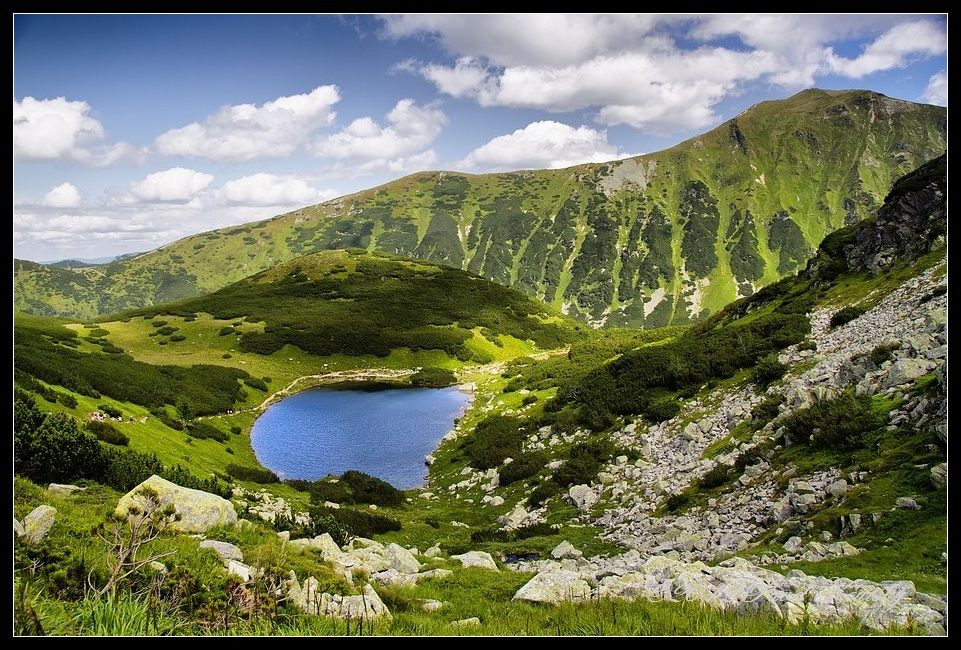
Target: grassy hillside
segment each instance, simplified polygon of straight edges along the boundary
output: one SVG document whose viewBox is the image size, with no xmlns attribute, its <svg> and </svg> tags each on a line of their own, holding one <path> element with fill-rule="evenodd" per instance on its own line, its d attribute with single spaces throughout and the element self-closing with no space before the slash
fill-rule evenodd
<svg viewBox="0 0 961 650">
<path fill-rule="evenodd" d="M 582 337 L 580 325 L 519 292 L 455 269 L 378 253 L 355 251 L 323 251 L 280 265 L 210 295 L 110 317 L 93 325 L 20 313 L 15 318 L 15 370 L 18 384 L 47 396 L 43 408 L 83 419 L 104 404 L 123 412 L 125 422 L 118 425 L 134 450 L 155 453 L 166 464 L 181 464 L 199 474 L 222 473 L 229 462 L 257 466 L 247 436 L 258 406 L 277 391 L 302 389 L 334 373 L 352 373 L 361 379 L 365 368 L 386 379 L 406 380 L 404 371 L 421 367 L 460 368 L 469 363 L 489 363 L 563 346 Z M 194 416 L 218 415 L 209 422 L 221 433 L 237 428 L 225 441 L 180 429 L 175 407 L 181 400 L 189 403 Z"/>
<path fill-rule="evenodd" d="M 761 103 L 709 132 L 664 151 L 612 163 L 583 165 L 566 169 L 479 175 L 445 172 L 423 172 L 354 195 L 240 227 L 227 228 L 189 237 L 148 253 L 100 267 L 66 270 L 17 261 L 15 305 L 20 310 L 85 318 L 207 293 L 310 251 L 356 247 L 418 257 L 464 269 L 535 296 L 570 315 L 598 324 L 655 327 L 702 318 L 800 268 L 827 233 L 870 215 L 898 177 L 946 149 L 946 116 L 943 108 L 895 100 L 871 92 L 807 90 L 786 100 Z"/>
</svg>

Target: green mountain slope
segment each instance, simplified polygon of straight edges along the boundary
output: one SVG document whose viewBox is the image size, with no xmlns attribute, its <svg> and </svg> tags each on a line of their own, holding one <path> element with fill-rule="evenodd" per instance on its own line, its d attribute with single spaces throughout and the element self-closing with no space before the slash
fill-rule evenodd
<svg viewBox="0 0 961 650">
<path fill-rule="evenodd" d="M 869 215 L 889 190 L 893 181 L 946 149 L 946 114 L 943 108 L 898 101 L 872 92 L 807 90 L 785 100 L 760 103 L 713 130 L 664 151 L 611 163 L 582 165 L 566 169 L 479 175 L 445 172 L 424 172 L 360 193 L 241 227 L 223 229 L 189 237 L 144 255 L 97 268 L 66 271 L 18 261 L 16 268 L 16 307 L 30 312 L 88 317 L 206 293 L 309 251 L 355 247 L 386 251 L 467 269 L 501 284 L 516 287 L 592 324 L 654 327 L 702 318 L 801 267 L 826 234 Z"/>
</svg>

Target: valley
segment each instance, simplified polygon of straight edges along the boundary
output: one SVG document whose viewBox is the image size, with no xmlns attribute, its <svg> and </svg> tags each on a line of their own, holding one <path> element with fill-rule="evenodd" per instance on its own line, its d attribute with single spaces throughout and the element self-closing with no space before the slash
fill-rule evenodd
<svg viewBox="0 0 961 650">
<path fill-rule="evenodd" d="M 688 208 L 703 217 L 717 201 L 692 181 L 657 186 L 666 162 L 648 185 L 682 201 L 659 245 L 671 240 L 672 280 L 658 275 L 659 305 L 621 302 L 621 287 L 641 296 L 640 269 L 604 262 L 579 277 L 585 247 L 611 251 L 594 230 L 571 224 L 579 252 L 555 279 L 519 277 L 536 229 L 525 234 L 514 265 L 471 261 L 504 257 L 491 242 L 518 243 L 493 234 L 454 257 L 430 216 L 417 247 L 380 252 L 391 229 L 370 225 L 370 240 L 309 240 L 320 250 L 235 278 L 219 272 L 221 286 L 187 284 L 138 305 L 124 275 L 182 248 L 184 242 L 106 268 L 113 290 L 94 303 L 87 270 L 18 268 L 18 304 L 33 311 L 15 317 L 15 525 L 23 528 L 16 550 L 18 619 L 26 632 L 97 634 L 137 633 L 344 634 L 943 634 L 946 630 L 946 158 L 920 154 L 905 177 L 885 165 L 844 218 L 840 201 L 801 228 L 796 254 L 763 252 L 750 290 L 735 289 L 749 276 L 729 275 L 725 291 L 710 290 L 733 267 L 724 253 L 692 275 L 696 251 L 725 250 L 714 235 L 735 226 L 726 212 L 704 236 L 673 222 Z M 427 485 L 404 491 L 364 472 L 285 482 L 258 462 L 249 438 L 255 419 L 270 404 L 314 385 L 384 379 L 395 385 L 470 387 L 474 401 L 426 459 Z M 150 563 L 114 559 L 131 524 L 126 503 L 139 503 L 132 518 L 157 534 L 139 548 Z M 631 161 L 578 171 L 602 184 L 639 183 Z M 379 192 L 307 210 L 299 223 L 339 210 L 357 222 L 361 200 L 389 201 Z M 722 127 L 725 148 L 750 147 L 753 127 L 746 118 Z M 855 110 L 889 110 L 888 129 L 920 111 L 872 99 Z M 68 298 L 52 298 L 50 279 L 73 273 Z M 216 260 L 237 234 L 204 235 Z M 279 237 L 288 216 L 250 229 Z M 96 614 L 104 604 L 139 627 L 122 628 L 118 618 Z M 584 193 L 581 216 L 607 214 Z M 608 199 L 638 208 L 645 200 L 623 198 L 621 184 Z M 687 161 L 698 148 L 687 142 L 673 156 Z M 632 226 L 623 225 L 624 246 L 637 249 Z M 414 197 L 427 180 L 401 180 Z M 171 505 L 182 517 L 170 520 L 157 504 Z M 428 184 L 453 192 L 447 176 Z M 801 96 L 821 111 L 823 95 Z M 458 206 L 480 199 L 453 193 Z M 662 303 L 670 314 L 648 321 Z M 112 566 L 131 568 L 115 581 Z"/>
</svg>

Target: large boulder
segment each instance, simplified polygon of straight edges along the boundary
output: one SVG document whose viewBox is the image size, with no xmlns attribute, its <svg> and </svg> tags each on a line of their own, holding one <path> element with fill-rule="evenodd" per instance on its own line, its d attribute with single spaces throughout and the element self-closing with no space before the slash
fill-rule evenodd
<svg viewBox="0 0 961 650">
<path fill-rule="evenodd" d="M 934 465 L 930 470 L 930 479 L 933 486 L 938 490 L 945 488 L 947 481 L 947 462 Z"/>
<path fill-rule="evenodd" d="M 237 514 L 229 501 L 211 493 L 183 487 L 157 476 L 153 475 L 122 497 L 119 501 L 115 513 L 120 516 L 126 516 L 131 507 L 142 508 L 144 504 L 144 497 L 138 493 L 144 488 L 150 488 L 158 494 L 161 508 L 172 504 L 179 518 L 170 524 L 171 529 L 186 532 L 204 532 L 217 525 L 233 525 L 237 520 Z"/>
<path fill-rule="evenodd" d="M 534 602 L 554 603 L 585 600 L 590 599 L 591 589 L 590 584 L 577 573 L 559 568 L 558 570 L 550 570 L 539 573 L 515 593 L 513 600 L 522 600 Z"/>
<path fill-rule="evenodd" d="M 901 385 L 912 381 L 920 377 L 933 369 L 935 365 L 932 361 L 908 358 L 902 358 L 893 363 L 888 370 L 884 380 L 883 387 L 888 388 Z"/>
<path fill-rule="evenodd" d="M 451 559 L 458 561 L 465 567 L 475 567 L 484 568 L 497 571 L 498 567 L 489 553 L 480 551 L 470 551 L 466 553 L 457 555 L 452 555 Z"/>
<path fill-rule="evenodd" d="M 411 552 L 395 543 L 392 543 L 386 547 L 386 558 L 392 568 L 402 574 L 416 574 L 420 569 L 420 564 Z"/>
<path fill-rule="evenodd" d="M 568 540 L 564 540 L 554 548 L 551 552 L 552 557 L 559 560 L 566 559 L 576 559 L 583 556 L 583 552 L 574 547 Z"/>
<path fill-rule="evenodd" d="M 36 544 L 43 540 L 54 524 L 57 511 L 54 507 L 47 505 L 41 505 L 36 508 L 24 518 L 23 522 L 24 534 L 24 539 L 31 544 Z"/>
</svg>

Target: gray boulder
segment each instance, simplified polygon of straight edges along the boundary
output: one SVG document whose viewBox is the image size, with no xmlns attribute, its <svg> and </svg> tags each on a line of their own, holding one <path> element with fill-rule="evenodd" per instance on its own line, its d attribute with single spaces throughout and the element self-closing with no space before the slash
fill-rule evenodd
<svg viewBox="0 0 961 650">
<path fill-rule="evenodd" d="M 142 488 L 150 488 L 159 495 L 161 508 L 171 503 L 180 518 L 169 525 L 171 529 L 186 532 L 202 532 L 219 525 L 233 525 L 237 520 L 237 514 L 229 501 L 211 493 L 183 487 L 157 476 L 153 475 L 122 497 L 119 501 L 115 513 L 120 516 L 126 516 L 131 507 L 142 508 L 144 503 L 143 497 L 138 494 Z"/>
<path fill-rule="evenodd" d="M 43 540 L 54 524 L 57 511 L 54 507 L 47 505 L 41 505 L 36 508 L 24 518 L 23 522 L 24 534 L 24 539 L 31 544 L 36 544 Z"/>
<path fill-rule="evenodd" d="M 551 552 L 552 557 L 559 560 L 564 559 L 576 559 L 583 556 L 583 552 L 577 549 L 568 541 L 564 540 L 554 548 Z"/>
<path fill-rule="evenodd" d="M 585 600 L 590 599 L 591 589 L 590 584 L 577 573 L 562 569 L 544 571 L 539 573 L 517 591 L 512 600 L 521 600 L 535 602 L 554 603 Z"/>
<path fill-rule="evenodd" d="M 452 555 L 451 559 L 458 561 L 465 567 L 478 567 L 497 571 L 499 570 L 490 553 L 479 551 L 470 551 L 466 553 L 457 555 Z"/>
<path fill-rule="evenodd" d="M 228 542 L 213 540 L 205 540 L 200 543 L 200 548 L 205 549 L 212 549 L 219 555 L 222 561 L 227 562 L 234 560 L 238 562 L 243 562 L 243 555 L 241 550 L 236 546 Z"/>
<path fill-rule="evenodd" d="M 890 388 L 908 383 L 920 377 L 933 369 L 935 365 L 932 361 L 913 358 L 900 358 L 891 365 L 886 374 L 883 383 L 883 388 Z"/>
<path fill-rule="evenodd" d="M 85 490 L 87 488 L 69 484 L 61 484 L 51 483 L 46 490 L 52 494 L 64 496 L 69 496 L 76 492 Z"/>
<path fill-rule="evenodd" d="M 18 538 L 25 536 L 25 530 L 22 523 L 14 516 L 14 529 L 15 537 Z"/>
<path fill-rule="evenodd" d="M 946 486 L 947 478 L 947 463 L 945 462 L 933 466 L 930 470 L 930 480 L 933 486 L 937 489 L 942 489 Z"/>
<path fill-rule="evenodd" d="M 897 508 L 908 509 L 922 509 L 915 499 L 908 497 L 900 497 L 896 499 L 895 505 Z"/>
<path fill-rule="evenodd" d="M 402 574 L 415 574 L 419 571 L 421 566 L 417 559 L 407 550 L 395 543 L 392 543 L 386 547 L 385 558 L 389 562 L 391 567 Z"/>
<path fill-rule="evenodd" d="M 597 496 L 588 485 L 581 484 L 573 486 L 569 489 L 568 495 L 570 500 L 577 508 L 580 513 L 584 514 L 588 513 L 593 506 L 598 500 Z"/>
</svg>

